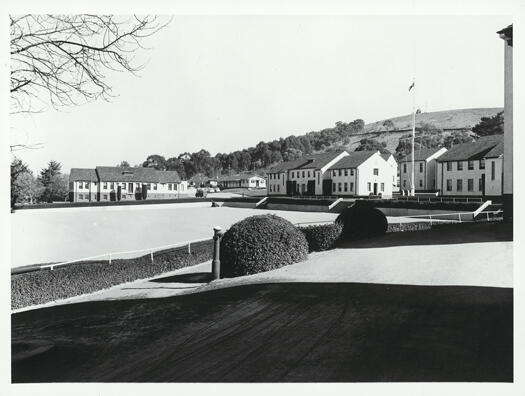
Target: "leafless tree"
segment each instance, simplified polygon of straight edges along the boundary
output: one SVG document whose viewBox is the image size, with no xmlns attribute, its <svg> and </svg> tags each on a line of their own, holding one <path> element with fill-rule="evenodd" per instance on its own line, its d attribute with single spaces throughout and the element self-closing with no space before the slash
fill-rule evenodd
<svg viewBox="0 0 525 396">
<path fill-rule="evenodd" d="M 11 111 L 15 113 L 40 111 L 32 102 L 36 100 L 46 104 L 48 98 L 53 107 L 77 105 L 100 98 L 107 100 L 114 95 L 106 76 L 109 71 L 122 71 L 136 73 L 145 65 L 136 61 L 136 51 L 143 48 L 143 40 L 161 30 L 170 21 L 154 16 L 75 15 L 11 15 L 10 20 L 11 39 L 10 43 L 11 57 L 10 91 L 12 100 Z"/>
</svg>

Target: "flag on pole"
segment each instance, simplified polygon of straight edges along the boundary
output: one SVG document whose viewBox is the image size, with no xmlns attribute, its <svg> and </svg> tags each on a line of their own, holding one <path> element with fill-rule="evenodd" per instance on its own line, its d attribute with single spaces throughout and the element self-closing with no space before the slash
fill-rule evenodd
<svg viewBox="0 0 525 396">
<path fill-rule="evenodd" d="M 415 87 L 415 82 L 413 82 L 410 86 L 408 90 L 409 91 L 413 88 Z"/>
<path fill-rule="evenodd" d="M 416 114 L 421 114 L 422 112 L 420 108 L 419 108 L 416 110 Z"/>
</svg>

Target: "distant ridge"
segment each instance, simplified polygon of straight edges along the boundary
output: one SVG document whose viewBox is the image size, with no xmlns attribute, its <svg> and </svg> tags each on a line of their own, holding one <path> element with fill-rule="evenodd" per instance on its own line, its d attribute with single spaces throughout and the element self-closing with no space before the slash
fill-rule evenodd
<svg viewBox="0 0 525 396">
<path fill-rule="evenodd" d="M 445 130 L 450 129 L 470 129 L 478 123 L 482 117 L 492 117 L 504 109 L 500 107 L 494 108 L 483 108 L 461 109 L 449 110 L 433 112 L 424 112 L 416 115 L 416 126 L 425 123 L 433 124 L 437 127 Z M 401 131 L 412 128 L 412 114 L 390 118 L 385 119 L 371 123 L 365 125 L 365 132 L 368 133 L 387 131 L 383 124 L 385 120 L 390 120 L 394 123 L 394 127 Z"/>
</svg>

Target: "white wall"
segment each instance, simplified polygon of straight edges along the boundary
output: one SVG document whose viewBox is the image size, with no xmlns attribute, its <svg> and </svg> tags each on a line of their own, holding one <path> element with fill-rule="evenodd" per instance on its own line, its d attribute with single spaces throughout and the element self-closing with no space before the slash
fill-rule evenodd
<svg viewBox="0 0 525 396">
<path fill-rule="evenodd" d="M 485 174 L 485 195 L 497 196 L 501 195 L 502 185 L 502 158 L 485 159 L 485 169 L 480 169 L 480 160 L 473 161 L 473 169 L 468 170 L 468 161 L 459 161 L 464 165 L 462 170 L 457 169 L 457 161 L 452 161 L 452 170 L 448 171 L 446 162 L 439 162 L 437 168 L 437 187 L 440 191 L 441 195 L 446 196 L 480 196 L 484 194 L 479 188 L 479 181 Z M 495 162 L 495 179 L 492 181 L 491 172 L 491 162 Z M 468 180 L 473 179 L 473 190 L 468 192 Z M 457 185 L 457 179 L 462 179 L 462 189 L 458 192 Z M 447 191 L 447 180 L 451 180 L 452 186 L 451 191 Z"/>
<path fill-rule="evenodd" d="M 378 194 L 379 192 L 384 196 L 392 196 L 392 183 L 391 168 L 389 164 L 380 156 L 379 152 L 377 152 L 360 165 L 357 167 L 357 195 L 368 195 L 373 192 L 374 183 L 377 183 L 378 187 Z M 378 175 L 374 175 L 373 172 L 374 168 L 378 168 Z M 370 183 L 370 191 L 368 188 L 368 183 Z M 383 189 L 380 188 L 383 183 Z"/>
</svg>

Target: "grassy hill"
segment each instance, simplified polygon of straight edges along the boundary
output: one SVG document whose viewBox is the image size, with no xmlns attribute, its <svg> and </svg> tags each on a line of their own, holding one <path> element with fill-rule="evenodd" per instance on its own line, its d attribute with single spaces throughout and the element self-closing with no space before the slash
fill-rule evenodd
<svg viewBox="0 0 525 396">
<path fill-rule="evenodd" d="M 469 130 L 480 121 L 482 117 L 492 117 L 504 109 L 502 108 L 476 108 L 472 109 L 459 109 L 435 112 L 422 113 L 416 115 L 416 126 L 426 123 L 432 124 L 439 128 L 443 129 L 445 136 L 451 134 L 453 130 L 464 129 Z M 412 127 L 412 114 L 411 114 L 388 119 L 394 123 L 394 130 L 388 131 L 383 126 L 383 122 L 387 119 L 370 123 L 365 125 L 364 132 L 350 136 L 350 142 L 344 146 L 347 150 L 354 151 L 359 145 L 360 140 L 366 138 L 371 138 L 376 139 L 380 142 L 386 142 L 386 148 L 393 153 L 397 147 L 400 137 L 410 132 Z"/>
</svg>

